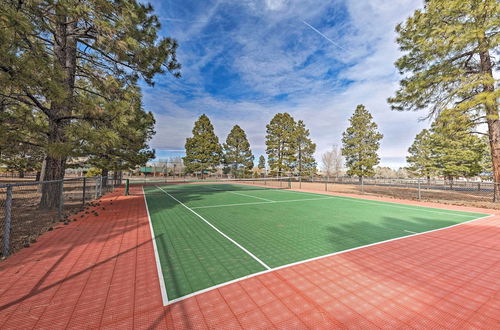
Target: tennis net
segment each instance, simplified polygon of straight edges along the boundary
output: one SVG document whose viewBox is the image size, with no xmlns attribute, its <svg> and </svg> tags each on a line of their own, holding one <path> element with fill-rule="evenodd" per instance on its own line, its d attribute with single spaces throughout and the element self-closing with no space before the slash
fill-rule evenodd
<svg viewBox="0 0 500 330">
<path fill-rule="evenodd" d="M 196 180 L 191 180 L 164 182 L 145 182 L 141 184 L 144 186 L 158 186 L 163 192 L 182 193 L 195 193 L 223 191 L 242 191 L 255 190 L 278 189 L 290 189 L 291 185 L 290 178 L 281 178 L 266 178 L 244 179 L 218 179 Z"/>
</svg>

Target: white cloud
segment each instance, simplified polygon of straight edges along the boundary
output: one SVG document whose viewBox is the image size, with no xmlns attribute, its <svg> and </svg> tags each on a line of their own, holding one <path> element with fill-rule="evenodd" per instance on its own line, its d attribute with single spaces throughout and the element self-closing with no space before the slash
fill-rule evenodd
<svg viewBox="0 0 500 330">
<path fill-rule="evenodd" d="M 265 3 L 268 9 L 273 10 L 279 10 L 283 8 L 285 6 L 288 1 L 286 0 L 265 0 Z"/>
<path fill-rule="evenodd" d="M 208 25 L 215 20 L 223 20 L 235 3 L 221 0 L 192 19 L 196 21 L 189 29 L 175 28 L 181 42 L 179 57 L 184 66 L 182 81 L 171 83 L 167 89 L 145 89 L 145 106 L 157 114 L 157 134 L 151 143 L 153 147 L 167 149 L 183 148 L 186 137 L 191 134 L 192 124 L 201 113 L 208 113 L 222 142 L 233 125 L 237 124 L 245 129 L 256 155 L 264 153 L 265 126 L 276 112 L 289 112 L 297 119 L 304 120 L 318 146 L 317 158 L 333 144 L 340 144 L 341 136 L 356 105 L 362 103 L 369 109 L 384 136 L 381 147 L 382 165 L 403 166 L 407 149 L 418 131 L 429 124 L 417 120 L 423 113 L 391 111 L 386 99 L 395 92 L 399 78 L 393 64 L 400 54 L 395 41 L 394 27 L 422 5 L 420 1 L 402 0 L 394 4 L 382 0 L 333 2 L 313 1 L 258 0 L 239 3 L 247 12 L 239 12 L 235 23 L 217 32 L 217 36 L 210 35 Z M 220 64 L 238 76 L 240 84 L 228 88 L 247 90 L 258 94 L 239 100 L 206 91 L 206 75 L 201 69 Z M 348 51 L 341 51 L 303 24 L 304 19 Z M 339 15 L 338 23 L 319 24 L 327 19 Z M 288 94 L 287 99 L 279 101 L 272 98 L 281 94 Z M 347 87 L 342 79 L 350 81 Z M 188 89 L 188 97 L 183 94 Z"/>
</svg>

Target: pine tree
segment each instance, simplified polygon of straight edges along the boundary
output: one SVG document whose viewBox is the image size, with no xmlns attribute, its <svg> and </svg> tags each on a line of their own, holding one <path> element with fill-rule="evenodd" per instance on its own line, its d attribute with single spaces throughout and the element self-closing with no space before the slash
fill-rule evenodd
<svg viewBox="0 0 500 330">
<path fill-rule="evenodd" d="M 258 168 L 261 170 L 264 170 L 266 168 L 265 161 L 265 157 L 262 155 L 260 155 L 258 164 Z"/>
<path fill-rule="evenodd" d="M 294 134 L 296 138 L 297 154 L 297 168 L 299 176 L 307 175 L 311 175 L 316 173 L 317 164 L 314 158 L 314 154 L 316 150 L 316 145 L 309 137 L 310 133 L 308 129 L 306 129 L 304 122 L 301 120 L 299 120 L 294 131 Z"/>
<path fill-rule="evenodd" d="M 281 176 L 284 174 L 293 170 L 296 162 L 297 142 L 294 132 L 296 127 L 296 122 L 290 114 L 286 113 L 277 113 L 266 127 L 266 153 L 268 156 L 268 163 L 272 174 Z"/>
<path fill-rule="evenodd" d="M 102 175 L 107 177 L 110 169 L 115 173 L 122 170 L 132 169 L 138 166 L 144 166 L 149 159 L 154 158 L 154 150 L 149 149 L 147 143 L 155 133 L 154 128 L 155 121 L 152 112 L 147 112 L 142 108 L 140 90 L 129 87 L 122 99 L 108 101 L 101 100 L 105 115 L 99 121 L 87 122 L 89 121 L 80 122 L 71 129 L 70 134 L 75 134 L 75 138 L 79 137 L 84 140 L 77 152 L 77 156 L 88 157 L 87 163 L 101 170 Z M 119 117 L 121 120 L 112 120 Z"/>
<path fill-rule="evenodd" d="M 432 161 L 432 171 L 444 176 L 452 182 L 454 178 L 461 177 L 472 177 L 478 175 L 482 170 L 481 163 L 485 146 L 482 140 L 476 135 L 472 133 L 475 125 L 466 114 L 457 115 L 456 110 L 450 109 L 441 112 L 432 125 L 429 144 Z"/>
<path fill-rule="evenodd" d="M 409 172 L 419 177 L 426 177 L 428 182 L 433 172 L 433 163 L 430 137 L 431 133 L 428 129 L 423 129 L 415 138 L 413 143 L 408 150 L 409 156 L 406 157 L 407 163 L 410 165 L 406 168 Z"/>
<path fill-rule="evenodd" d="M 363 105 L 358 105 L 354 113 L 350 119 L 350 126 L 343 134 L 342 142 L 343 142 L 342 154 L 345 158 L 345 162 L 348 169 L 347 174 L 359 176 L 361 182 L 363 177 L 371 176 L 375 175 L 374 168 L 379 162 L 379 157 L 377 153 L 380 145 L 380 141 L 384 136 L 377 131 L 378 125 L 373 122 L 371 114 L 366 109 Z"/>
<path fill-rule="evenodd" d="M 399 35 L 397 40 L 404 55 L 396 61 L 396 66 L 405 77 L 400 83 L 400 87 L 395 96 L 389 100 L 395 110 L 411 110 L 430 109 L 430 115 L 435 115 L 446 109 L 453 109 L 457 113 L 468 112 L 475 123 L 487 123 L 490 147 L 495 182 L 500 182 L 500 131 L 499 104 L 500 90 L 493 74 L 497 61 L 495 56 L 500 44 L 498 29 L 500 25 L 500 2 L 496 0 L 426 0 L 424 9 L 416 11 L 412 17 L 396 27 L 396 31 Z M 500 196 L 500 189 L 495 194 L 496 201 Z"/>
<path fill-rule="evenodd" d="M 222 148 L 217 137 L 214 132 L 214 128 L 209 119 L 204 113 L 195 123 L 192 132 L 193 136 L 191 138 L 187 138 L 185 146 L 186 155 L 183 159 L 186 168 L 185 169 L 187 173 L 201 172 L 202 178 L 205 171 L 215 171 L 215 168 L 221 163 L 222 157 Z"/>
<path fill-rule="evenodd" d="M 46 134 L 44 180 L 63 179 L 67 160 L 78 144 L 68 135 L 73 125 L 79 122 L 99 120 L 102 110 L 101 105 L 92 98 L 101 97 L 111 100 L 121 98 L 121 86 L 135 85 L 140 77 L 148 84 L 153 84 L 154 75 L 170 71 L 175 76 L 179 76 L 176 54 L 177 42 L 169 38 L 158 38 L 160 24 L 150 5 L 133 0 L 122 1 L 100 0 L 70 0 L 66 1 L 3 1 L 0 12 L 1 27 L 0 32 L 0 92 L 2 96 L 31 108 L 33 112 L 41 113 L 44 119 L 40 129 Z M 40 206 L 44 208 L 56 208 L 60 201 L 59 186 L 43 185 Z"/>
<path fill-rule="evenodd" d="M 224 164 L 229 167 L 235 176 L 241 176 L 242 173 L 248 175 L 253 167 L 254 156 L 253 155 L 250 148 L 250 144 L 247 138 L 245 131 L 237 125 L 235 125 L 228 135 L 224 144 Z"/>
</svg>

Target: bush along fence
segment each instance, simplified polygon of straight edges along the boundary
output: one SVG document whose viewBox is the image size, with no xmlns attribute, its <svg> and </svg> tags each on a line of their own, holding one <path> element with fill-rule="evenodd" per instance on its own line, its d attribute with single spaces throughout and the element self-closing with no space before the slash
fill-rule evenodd
<svg viewBox="0 0 500 330">
<path fill-rule="evenodd" d="M 23 247 L 27 247 L 36 240 L 39 235 L 48 230 L 52 230 L 53 224 L 60 221 L 67 223 L 69 214 L 76 213 L 84 208 L 87 203 L 97 199 L 107 192 L 113 191 L 114 187 L 121 184 L 121 179 L 112 178 L 97 176 L 99 177 L 83 177 L 60 180 L 37 182 L 27 182 L 8 184 L 0 184 L 0 224 L 1 254 L 4 258 Z"/>
</svg>

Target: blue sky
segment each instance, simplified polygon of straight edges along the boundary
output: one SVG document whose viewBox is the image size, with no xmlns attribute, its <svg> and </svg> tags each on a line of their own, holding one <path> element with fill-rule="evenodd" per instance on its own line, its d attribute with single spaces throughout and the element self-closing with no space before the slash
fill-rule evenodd
<svg viewBox="0 0 500 330">
<path fill-rule="evenodd" d="M 421 1 L 351 0 L 338 1 L 306 0 L 219 0 L 209 1 L 177 0 L 151 2 L 162 24 L 161 34 L 175 38 L 179 41 L 178 58 L 182 65 L 182 78 L 176 79 L 169 75 L 157 77 L 155 87 L 143 86 L 145 108 L 154 112 L 157 120 L 156 134 L 150 145 L 156 149 L 158 159 L 178 153 L 168 151 L 183 149 L 186 137 L 190 136 L 194 121 L 203 113 L 208 114 L 222 143 L 232 126 L 238 124 L 246 131 L 256 158 L 265 152 L 265 126 L 277 112 L 289 112 L 297 120 L 302 119 L 310 130 L 312 139 L 317 145 L 316 157 L 319 163 L 321 155 L 333 145 L 340 145 L 341 135 L 348 125 L 348 120 L 357 104 L 363 103 L 373 115 L 384 137 L 380 148 L 381 165 L 395 168 L 405 165 L 406 152 L 416 134 L 430 123 L 417 120 L 425 113 L 391 111 L 386 99 L 395 91 L 400 77 L 393 63 L 400 55 L 395 39 L 394 27 L 423 5 Z"/>
</svg>

